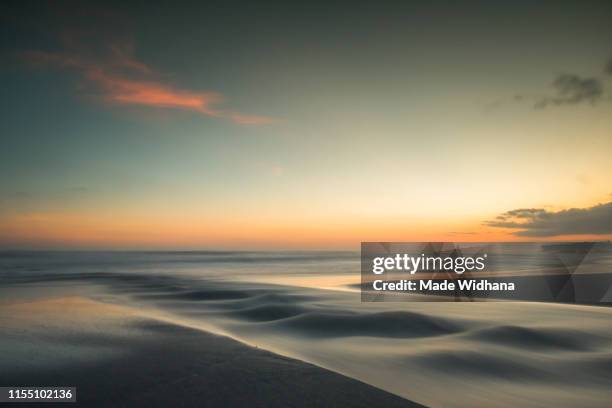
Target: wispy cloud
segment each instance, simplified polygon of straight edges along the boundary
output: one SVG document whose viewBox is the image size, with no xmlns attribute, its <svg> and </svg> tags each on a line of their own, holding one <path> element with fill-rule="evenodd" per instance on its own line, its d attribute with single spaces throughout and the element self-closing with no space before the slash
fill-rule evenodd
<svg viewBox="0 0 612 408">
<path fill-rule="evenodd" d="M 93 86 L 98 96 L 108 103 L 118 105 L 134 105 L 151 107 L 187 110 L 213 117 L 224 118 L 241 125 L 259 125 L 268 124 L 274 121 L 271 117 L 236 112 L 222 107 L 223 96 L 214 92 L 181 89 L 161 79 L 159 74 L 151 67 L 135 57 L 132 43 L 128 42 L 121 43 L 116 41 L 100 47 L 99 56 L 83 52 L 82 48 L 71 39 L 75 36 L 63 35 L 64 50 L 55 52 L 41 51 L 30 51 L 23 53 L 24 58 L 32 65 L 72 70 L 88 83 Z"/>
<path fill-rule="evenodd" d="M 595 235 L 612 234 L 612 202 L 585 208 L 573 208 L 555 212 L 540 208 L 525 208 L 508 211 L 498 216 L 493 220 L 485 221 L 485 225 L 491 227 L 514 229 L 513 235 L 527 237 L 549 237 L 565 235 Z"/>
<path fill-rule="evenodd" d="M 552 81 L 550 85 L 552 89 L 547 95 L 537 94 L 518 94 L 509 99 L 500 99 L 488 105 L 486 110 L 491 110 L 497 108 L 505 102 L 532 103 L 535 109 L 541 109 L 554 106 L 586 104 L 595 105 L 601 102 L 611 100 L 606 94 L 604 77 L 598 76 L 582 76 L 571 73 L 564 73 L 559 75 Z M 608 75 L 612 75 L 612 57 L 604 67 L 604 72 Z"/>
<path fill-rule="evenodd" d="M 542 97 L 537 99 L 534 106 L 536 108 L 544 108 L 548 106 L 570 105 L 582 103 L 587 103 L 594 104 L 600 101 L 604 95 L 604 91 L 602 81 L 596 78 L 584 78 L 574 74 L 561 74 L 553 81 L 552 85 L 555 90 L 555 95 Z"/>
</svg>

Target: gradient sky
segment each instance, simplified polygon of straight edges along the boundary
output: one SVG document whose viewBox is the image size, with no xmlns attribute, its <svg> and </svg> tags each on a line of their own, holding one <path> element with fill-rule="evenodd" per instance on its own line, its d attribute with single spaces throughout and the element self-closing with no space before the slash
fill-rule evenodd
<svg viewBox="0 0 612 408">
<path fill-rule="evenodd" d="M 357 248 L 360 241 L 398 241 L 611 238 L 612 230 L 612 126 L 612 6 L 610 2 L 405 2 L 378 3 L 200 2 L 180 7 L 174 2 L 109 3 L 5 2 L 2 7 L 0 139 L 0 248 Z"/>
</svg>

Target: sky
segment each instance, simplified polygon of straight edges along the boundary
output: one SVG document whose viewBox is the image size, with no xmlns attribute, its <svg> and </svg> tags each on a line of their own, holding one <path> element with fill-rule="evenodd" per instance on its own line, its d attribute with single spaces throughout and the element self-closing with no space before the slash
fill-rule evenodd
<svg viewBox="0 0 612 408">
<path fill-rule="evenodd" d="M 198 2 L 179 6 L 174 2 L 20 2 L 2 4 L 0 142 L 0 248 L 191 249 L 222 248 L 287 249 L 358 249 L 360 241 L 474 241 L 608 239 L 612 238 L 612 8 L 610 1 L 560 2 L 463 2 L 417 1 L 379 3 L 353 2 Z"/>
</svg>

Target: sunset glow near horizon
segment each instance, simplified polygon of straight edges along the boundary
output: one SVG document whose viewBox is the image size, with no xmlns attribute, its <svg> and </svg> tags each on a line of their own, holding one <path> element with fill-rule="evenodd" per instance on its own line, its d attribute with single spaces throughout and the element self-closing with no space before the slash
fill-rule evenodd
<svg viewBox="0 0 612 408">
<path fill-rule="evenodd" d="M 212 248 L 297 249 L 358 249 L 360 241 L 503 241 L 611 239 L 612 228 L 612 7 L 604 2 L 586 2 L 578 13 L 566 3 L 524 14 L 530 3 L 467 7 L 419 2 L 383 8 L 372 6 L 330 7 L 246 4 L 239 14 L 220 5 L 194 11 L 158 5 L 143 10 L 117 3 L 91 13 L 45 7 L 8 7 L 3 25 L 2 48 L 12 61 L 2 69 L 3 95 L 0 162 L 0 249 L 187 249 Z M 40 15 L 53 16 L 53 24 L 39 25 Z"/>
</svg>

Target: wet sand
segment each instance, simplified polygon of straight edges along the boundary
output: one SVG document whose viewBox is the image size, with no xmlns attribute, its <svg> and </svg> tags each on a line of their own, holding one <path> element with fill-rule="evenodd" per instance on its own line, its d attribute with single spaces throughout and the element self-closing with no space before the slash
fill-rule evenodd
<svg viewBox="0 0 612 408">
<path fill-rule="evenodd" d="M 286 407 L 329 407 L 336 406 L 359 407 L 415 407 L 419 405 L 368 385 L 310 364 L 245 345 L 234 340 L 147 316 L 129 308 L 106 304 L 80 297 L 67 297 L 47 300 L 3 304 L 0 311 L 0 386 L 76 386 L 78 404 L 85 406 L 110 406 Z"/>
<path fill-rule="evenodd" d="M 97 254 L 53 254 L 0 256 L 0 353 L 0 376 L 27 380 L 29 375 L 44 375 L 55 381 L 60 367 L 68 367 L 70 373 L 101 398 L 111 398 L 111 384 L 126 381 L 126 391 L 145 401 L 147 390 L 162 387 L 174 378 L 187 379 L 183 399 L 211 389 L 188 376 L 206 371 L 207 380 L 232 368 L 231 380 L 214 383 L 214 395 L 226 393 L 237 405 L 243 388 L 254 403 L 306 406 L 326 404 L 312 398 L 339 398 L 328 404 L 386 406 L 395 402 L 373 402 L 368 396 L 349 400 L 356 393 L 338 385 L 326 386 L 327 379 L 299 380 L 301 370 L 269 363 L 270 374 L 255 374 L 261 363 L 240 365 L 250 359 L 226 348 L 225 343 L 264 353 L 277 361 L 302 361 L 316 366 L 330 378 L 354 379 L 363 389 L 382 390 L 418 404 L 434 407 L 608 407 L 612 394 L 612 308 L 565 304 L 522 302 L 360 302 L 360 293 L 344 286 L 328 289 L 336 276 L 341 285 L 354 277 L 359 262 L 338 258 L 278 255 L 210 254 L 121 253 Z M 323 276 L 326 290 L 311 285 Z M 21 305 L 7 312 L 6 301 Z M 54 297 L 39 308 L 37 299 Z M 200 365 L 190 365 L 197 356 L 204 356 Z M 227 336 L 218 341 L 206 332 Z M 97 394 L 95 383 L 108 384 Z M 62 305 L 70 299 L 81 299 L 77 304 Z M 205 371 L 212 360 L 216 368 Z M 231 368 L 222 362 L 235 361 Z M 262 384 L 255 378 L 269 378 Z"/>
</svg>

